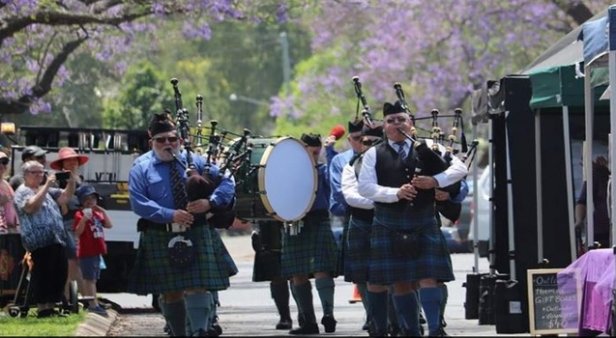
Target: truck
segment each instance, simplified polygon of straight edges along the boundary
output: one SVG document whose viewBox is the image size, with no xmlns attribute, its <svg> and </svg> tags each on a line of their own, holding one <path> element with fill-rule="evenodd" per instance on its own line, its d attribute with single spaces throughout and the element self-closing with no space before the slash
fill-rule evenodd
<svg viewBox="0 0 616 338">
<path fill-rule="evenodd" d="M 87 155 L 89 159 L 86 165 L 80 167 L 84 182 L 94 186 L 101 198 L 99 204 L 108 211 L 109 216 L 114 224 L 113 228 L 105 230 L 105 237 L 109 253 L 103 257 L 106 267 L 101 272 L 100 279 L 97 284 L 97 291 L 107 293 L 126 292 L 129 275 L 133 267 L 139 242 L 137 227 L 138 216 L 131 210 L 128 191 L 128 175 L 135 158 L 149 150 L 149 138 L 145 130 L 129 130 L 86 128 L 65 128 L 30 126 L 21 126 L 16 134 L 15 145 L 11 145 L 11 174 L 19 173 L 21 169 L 21 155 L 24 148 L 30 145 L 36 145 L 47 151 L 46 159 L 48 163 L 56 159 L 58 150 L 62 147 L 73 147 L 78 153 Z"/>
</svg>

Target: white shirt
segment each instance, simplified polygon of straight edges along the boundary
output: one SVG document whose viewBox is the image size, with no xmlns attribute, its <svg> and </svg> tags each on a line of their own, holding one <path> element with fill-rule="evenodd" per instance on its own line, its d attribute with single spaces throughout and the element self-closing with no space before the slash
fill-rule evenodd
<svg viewBox="0 0 616 338">
<path fill-rule="evenodd" d="M 389 187 L 378 185 L 377 176 L 375 168 L 376 162 L 376 147 L 372 147 L 368 151 L 364 153 L 362 165 L 358 179 L 358 192 L 364 197 L 376 202 L 389 203 L 393 203 L 399 201 L 397 194 L 399 187 Z M 451 164 L 448 169 L 438 174 L 433 176 L 438 183 L 439 187 L 445 187 L 455 183 L 465 177 L 468 172 L 464 163 L 456 156 L 452 156 Z M 443 145 L 437 144 L 442 154 L 444 154 L 446 150 Z M 433 142 L 429 138 L 426 143 L 429 148 Z M 387 140 L 391 146 L 393 142 Z M 397 147 L 392 147 L 397 152 Z M 406 144 L 410 147 L 410 144 Z"/>
<path fill-rule="evenodd" d="M 355 173 L 354 167 L 348 164 L 343 167 L 342 175 L 341 188 L 344 198 L 348 205 L 356 208 L 367 209 L 373 209 L 374 205 L 373 201 L 364 197 L 359 194 L 358 187 L 358 182 Z"/>
</svg>

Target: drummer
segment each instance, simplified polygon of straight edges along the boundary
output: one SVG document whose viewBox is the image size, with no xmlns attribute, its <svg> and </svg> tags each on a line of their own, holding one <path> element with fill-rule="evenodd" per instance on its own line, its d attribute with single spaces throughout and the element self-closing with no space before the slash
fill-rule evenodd
<svg viewBox="0 0 616 338">
<path fill-rule="evenodd" d="M 301 221 L 302 225 L 297 233 L 285 232 L 283 238 L 281 264 L 281 276 L 292 278 L 294 292 L 298 308 L 303 315 L 303 321 L 297 329 L 291 330 L 290 334 L 302 335 L 307 334 L 318 334 L 319 330 L 313 305 L 312 286 L 309 278 L 314 276 L 316 288 L 323 308 L 323 316 L 320 323 L 324 325 L 325 332 L 335 332 L 336 326 L 336 321 L 333 314 L 334 302 L 334 282 L 333 277 L 336 272 L 336 257 L 337 249 L 334 237 L 330 227 L 329 214 L 328 210 L 330 191 L 327 166 L 319 162 L 316 167 L 318 174 L 318 185 L 315 200 L 309 212 Z M 320 135 L 313 134 L 302 134 L 301 139 L 309 152 L 317 163 L 322 147 Z"/>
</svg>

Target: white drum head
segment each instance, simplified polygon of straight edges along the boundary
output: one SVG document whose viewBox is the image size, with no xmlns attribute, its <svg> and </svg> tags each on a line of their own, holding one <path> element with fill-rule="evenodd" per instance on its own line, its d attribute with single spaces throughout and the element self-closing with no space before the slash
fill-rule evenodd
<svg viewBox="0 0 616 338">
<path fill-rule="evenodd" d="M 295 221 L 303 218 L 310 209 L 316 196 L 318 178 L 314 160 L 301 141 L 287 136 L 276 140 L 273 144 L 268 146 L 261 159 L 258 175 L 258 186 L 261 193 L 260 197 L 266 209 L 271 213 L 273 218 L 282 221 Z"/>
</svg>

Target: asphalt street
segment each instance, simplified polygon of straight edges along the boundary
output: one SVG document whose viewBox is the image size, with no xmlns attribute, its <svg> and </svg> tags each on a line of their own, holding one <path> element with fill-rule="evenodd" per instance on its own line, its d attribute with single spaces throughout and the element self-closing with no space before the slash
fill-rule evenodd
<svg viewBox="0 0 616 338">
<path fill-rule="evenodd" d="M 239 274 L 231 278 L 231 288 L 220 293 L 221 306 L 218 310 L 221 325 L 224 331 L 224 336 L 286 336 L 287 332 L 273 329 L 279 318 L 270 295 L 268 282 L 252 282 L 253 253 L 250 242 L 250 236 L 224 236 L 223 240 L 239 268 Z M 447 324 L 446 331 L 450 336 L 498 336 L 494 325 L 479 325 L 477 320 L 466 320 L 464 306 L 466 289 L 462 286 L 467 274 L 473 273 L 474 261 L 474 254 L 451 254 L 456 280 L 448 283 L 449 299 L 445 315 Z M 367 332 L 360 329 L 365 320 L 363 306 L 359 303 L 350 304 L 353 291 L 352 284 L 346 282 L 339 276 L 336 280 L 335 299 L 335 316 L 338 322 L 337 331 L 331 336 L 367 336 Z M 164 322 L 159 314 L 135 314 L 120 314 L 111 331 L 112 335 L 164 335 L 162 329 Z M 100 295 L 119 304 L 124 308 L 149 308 L 151 303 L 151 297 L 128 294 L 102 294 Z M 315 289 L 314 305 L 317 317 L 320 321 L 322 314 L 320 302 Z M 483 257 L 479 262 L 479 272 L 488 272 L 488 261 Z M 296 319 L 297 310 L 294 302 L 290 300 L 292 315 Z M 324 329 L 320 324 L 322 334 Z M 522 337 L 530 334 L 521 334 Z"/>
</svg>

